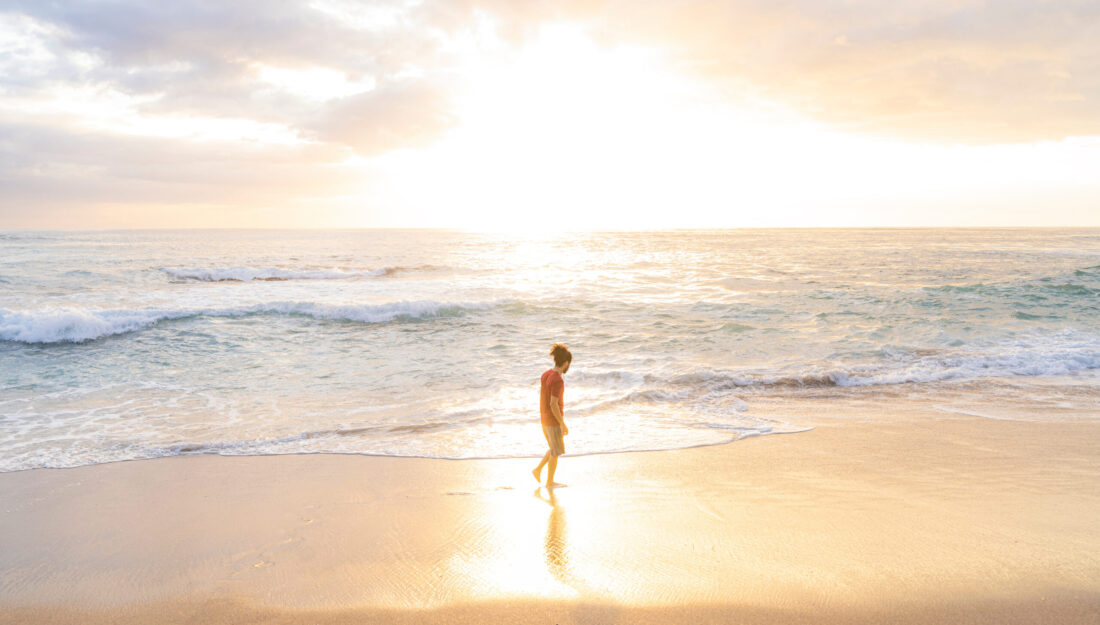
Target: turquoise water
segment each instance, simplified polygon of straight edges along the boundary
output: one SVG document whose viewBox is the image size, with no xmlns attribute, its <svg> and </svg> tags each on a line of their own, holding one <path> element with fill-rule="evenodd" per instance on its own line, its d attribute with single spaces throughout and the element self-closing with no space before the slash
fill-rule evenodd
<svg viewBox="0 0 1100 625">
<path fill-rule="evenodd" d="M 776 401 L 812 393 L 823 402 L 854 390 L 933 397 L 947 389 L 970 388 L 968 400 L 943 409 L 1002 418 L 1054 419 L 1059 409 L 1095 414 L 1100 366 L 1100 230 L 1000 230 L 778 230 L 573 234 L 544 238 L 434 231 L 214 231 L 0 232 L 0 470 L 69 466 L 188 453 L 243 454 L 337 452 L 458 458 L 540 455 L 544 445 L 537 427 L 537 383 L 553 341 L 569 343 L 577 359 L 566 379 L 571 454 L 682 447 L 803 429 L 775 412 Z M 997 406 L 1030 401 L 1039 408 L 997 412 Z"/>
</svg>

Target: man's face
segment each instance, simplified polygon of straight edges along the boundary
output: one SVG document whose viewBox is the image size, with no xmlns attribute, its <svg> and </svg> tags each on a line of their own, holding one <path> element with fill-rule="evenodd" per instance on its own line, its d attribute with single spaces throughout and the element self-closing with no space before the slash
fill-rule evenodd
<svg viewBox="0 0 1100 625">
<path fill-rule="evenodd" d="M 572 361 L 568 361 L 563 365 L 561 373 L 563 374 L 567 373 L 570 367 Z"/>
</svg>

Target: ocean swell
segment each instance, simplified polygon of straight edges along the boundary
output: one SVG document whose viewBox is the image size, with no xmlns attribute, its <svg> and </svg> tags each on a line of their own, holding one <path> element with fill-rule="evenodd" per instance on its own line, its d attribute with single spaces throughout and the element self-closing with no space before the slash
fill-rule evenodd
<svg viewBox="0 0 1100 625">
<path fill-rule="evenodd" d="M 177 280 L 209 282 L 287 281 L 292 280 L 345 280 L 384 277 L 404 273 L 422 271 L 435 271 L 440 268 L 430 265 L 423 265 L 412 267 L 397 266 L 366 270 L 354 270 L 334 268 L 324 269 L 290 269 L 274 267 L 253 267 L 247 266 L 225 267 L 161 267 L 160 271 Z"/>
</svg>

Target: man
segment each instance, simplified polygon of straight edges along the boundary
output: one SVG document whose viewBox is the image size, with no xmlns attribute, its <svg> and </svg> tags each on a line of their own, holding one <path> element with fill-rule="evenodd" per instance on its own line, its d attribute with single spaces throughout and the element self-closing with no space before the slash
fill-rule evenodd
<svg viewBox="0 0 1100 625">
<path fill-rule="evenodd" d="M 548 467 L 546 485 L 548 489 L 561 485 L 553 481 L 559 456 L 565 453 L 563 437 L 570 432 L 564 422 L 563 414 L 564 406 L 563 402 L 564 386 L 563 376 L 569 369 L 573 355 L 565 345 L 557 343 L 552 346 L 550 355 L 554 360 L 555 366 L 542 374 L 540 393 L 540 414 L 542 427 L 549 449 L 532 473 L 537 481 L 541 481 L 541 471 L 544 466 Z"/>
</svg>

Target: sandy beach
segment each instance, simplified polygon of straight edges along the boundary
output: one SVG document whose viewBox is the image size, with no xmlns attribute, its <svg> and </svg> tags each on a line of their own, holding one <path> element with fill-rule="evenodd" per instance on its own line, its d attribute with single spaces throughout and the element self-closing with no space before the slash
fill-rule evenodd
<svg viewBox="0 0 1100 625">
<path fill-rule="evenodd" d="M 1097 623 L 1100 616 L 1100 423 L 1086 419 L 1059 423 L 1001 421 L 914 410 L 871 422 L 815 416 L 811 432 L 745 439 L 734 444 L 670 451 L 563 458 L 558 478 L 569 486 L 549 492 L 532 481 L 529 459 L 459 461 L 334 455 L 243 457 L 196 456 L 0 474 L 0 623 L 272 622 L 583 623 L 759 622 L 768 623 Z"/>
</svg>

